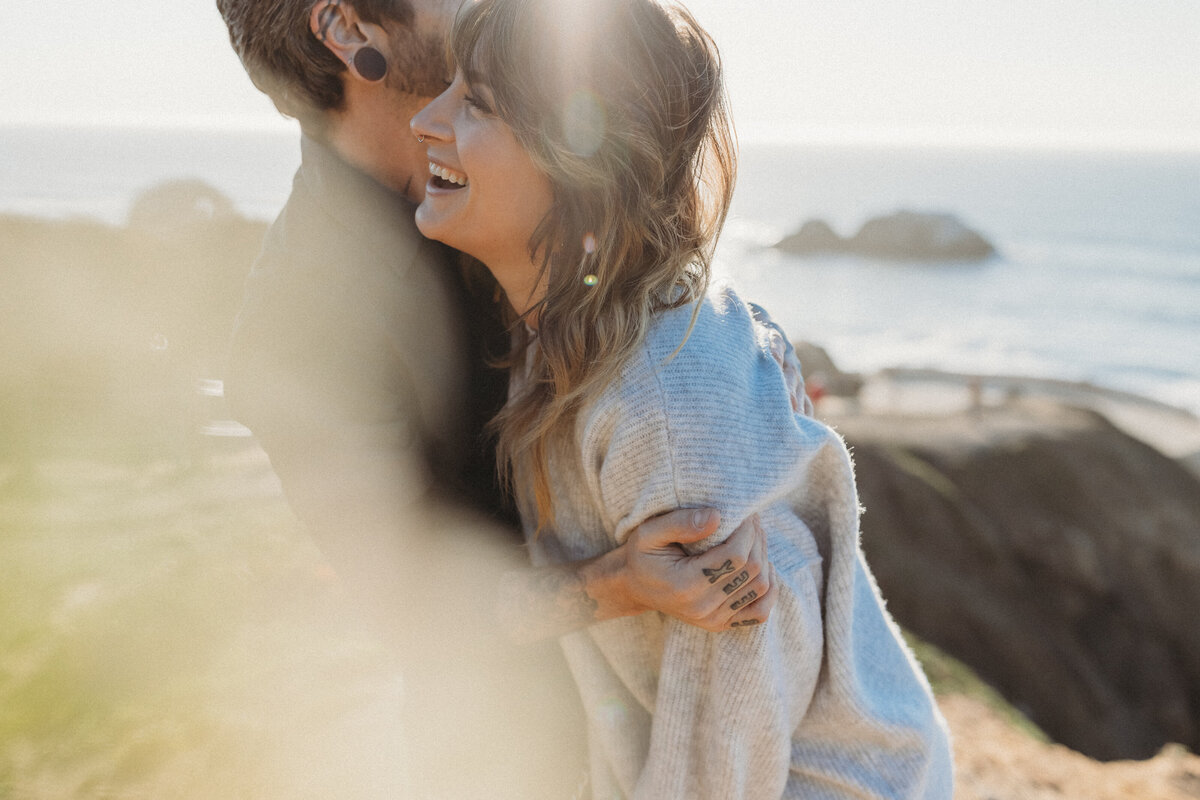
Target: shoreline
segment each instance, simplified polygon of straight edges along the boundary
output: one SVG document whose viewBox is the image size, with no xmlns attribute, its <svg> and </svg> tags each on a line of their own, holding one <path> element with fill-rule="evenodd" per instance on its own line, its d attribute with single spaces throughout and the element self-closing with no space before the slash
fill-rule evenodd
<svg viewBox="0 0 1200 800">
<path fill-rule="evenodd" d="M 1189 410 L 1152 398 L 1091 383 L 1013 375 L 976 374 L 925 368 L 892 367 L 861 375 L 862 386 L 856 396 L 827 396 L 819 402 L 819 415 L 824 417 L 865 416 L 884 418 L 891 416 L 939 417 L 1021 401 L 1050 401 L 1098 412 L 1116 427 L 1174 459 L 1185 461 L 1194 468 L 1200 468 L 1200 417 Z"/>
</svg>

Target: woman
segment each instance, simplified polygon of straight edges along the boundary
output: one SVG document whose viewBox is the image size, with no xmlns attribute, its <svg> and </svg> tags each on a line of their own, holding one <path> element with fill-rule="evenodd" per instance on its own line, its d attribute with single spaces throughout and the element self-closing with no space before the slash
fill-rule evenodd
<svg viewBox="0 0 1200 800">
<path fill-rule="evenodd" d="M 924 680 L 886 613 L 857 543 L 857 502 L 850 459 L 839 437 L 809 417 L 789 385 L 775 330 L 731 291 L 707 291 L 710 257 L 730 199 L 734 166 L 716 46 L 686 11 L 650 0 L 480 0 L 464 5 L 451 36 L 457 71 L 448 89 L 413 119 L 413 132 L 428 145 L 431 177 L 416 219 L 423 233 L 479 258 L 501 286 L 517 322 L 509 403 L 495 421 L 535 562 L 553 563 L 590 557 L 616 546 L 638 522 L 664 510 L 692 505 L 716 506 L 725 521 L 760 513 L 780 593 L 769 621 L 745 617 L 736 630 L 712 634 L 651 613 L 599 623 L 562 639 L 588 715 L 594 798 L 950 797 L 951 773 L 946 731 Z M 716 565 L 705 573 L 744 606 L 756 599 L 744 576 Z M 730 534 L 725 524 L 705 547 Z"/>
</svg>

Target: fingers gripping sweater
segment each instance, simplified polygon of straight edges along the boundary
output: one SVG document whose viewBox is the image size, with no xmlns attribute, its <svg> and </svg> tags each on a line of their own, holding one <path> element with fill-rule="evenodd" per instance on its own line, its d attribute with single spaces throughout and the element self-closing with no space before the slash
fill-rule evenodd
<svg viewBox="0 0 1200 800">
<path fill-rule="evenodd" d="M 640 521 L 677 507 L 712 506 L 721 510 L 722 526 L 704 548 L 726 538 L 739 521 L 760 512 L 781 595 L 767 624 L 713 634 L 655 613 L 607 621 L 564 637 L 563 644 L 588 714 L 593 797 L 692 800 L 747 798 L 949 798 L 953 787 L 947 733 L 928 686 L 886 611 L 859 548 L 857 499 L 850 456 L 837 434 L 794 408 L 788 377 L 771 351 L 779 336 L 727 290 L 707 297 L 686 345 L 671 359 L 691 320 L 691 307 L 660 313 L 645 341 L 616 380 L 579 415 L 574 443 L 551 454 L 556 525 L 534 537 L 532 519 L 526 524 L 533 560 L 543 564 L 588 558 L 615 547 Z"/>
</svg>

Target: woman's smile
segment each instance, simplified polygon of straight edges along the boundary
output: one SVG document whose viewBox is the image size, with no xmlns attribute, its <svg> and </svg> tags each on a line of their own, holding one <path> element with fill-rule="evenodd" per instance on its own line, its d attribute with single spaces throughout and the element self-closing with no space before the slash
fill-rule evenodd
<svg viewBox="0 0 1200 800">
<path fill-rule="evenodd" d="M 429 187 L 435 190 L 454 190 L 465 188 L 468 184 L 467 176 L 430 160 L 429 169 L 431 176 L 429 183 Z"/>
</svg>

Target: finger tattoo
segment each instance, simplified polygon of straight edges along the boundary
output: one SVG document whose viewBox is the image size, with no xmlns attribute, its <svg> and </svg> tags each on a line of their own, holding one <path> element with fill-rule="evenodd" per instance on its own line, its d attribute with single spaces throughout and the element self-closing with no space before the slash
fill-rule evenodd
<svg viewBox="0 0 1200 800">
<path fill-rule="evenodd" d="M 749 575 L 747 570 L 743 570 L 729 583 L 724 586 L 723 590 L 726 595 L 730 594 L 748 580 Z"/>
<path fill-rule="evenodd" d="M 731 604 L 730 609 L 736 611 L 749 603 L 758 597 L 757 590 L 751 590 L 743 597 Z"/>
<path fill-rule="evenodd" d="M 730 627 L 743 627 L 752 626 L 760 624 L 760 620 L 756 619 L 745 619 L 747 620 L 735 621 L 730 623 Z"/>
<path fill-rule="evenodd" d="M 702 568 L 703 573 L 709 580 L 710 584 L 715 583 L 723 576 L 732 572 L 734 568 L 732 561 L 727 559 L 721 566 L 713 569 L 707 568 Z"/>
</svg>

